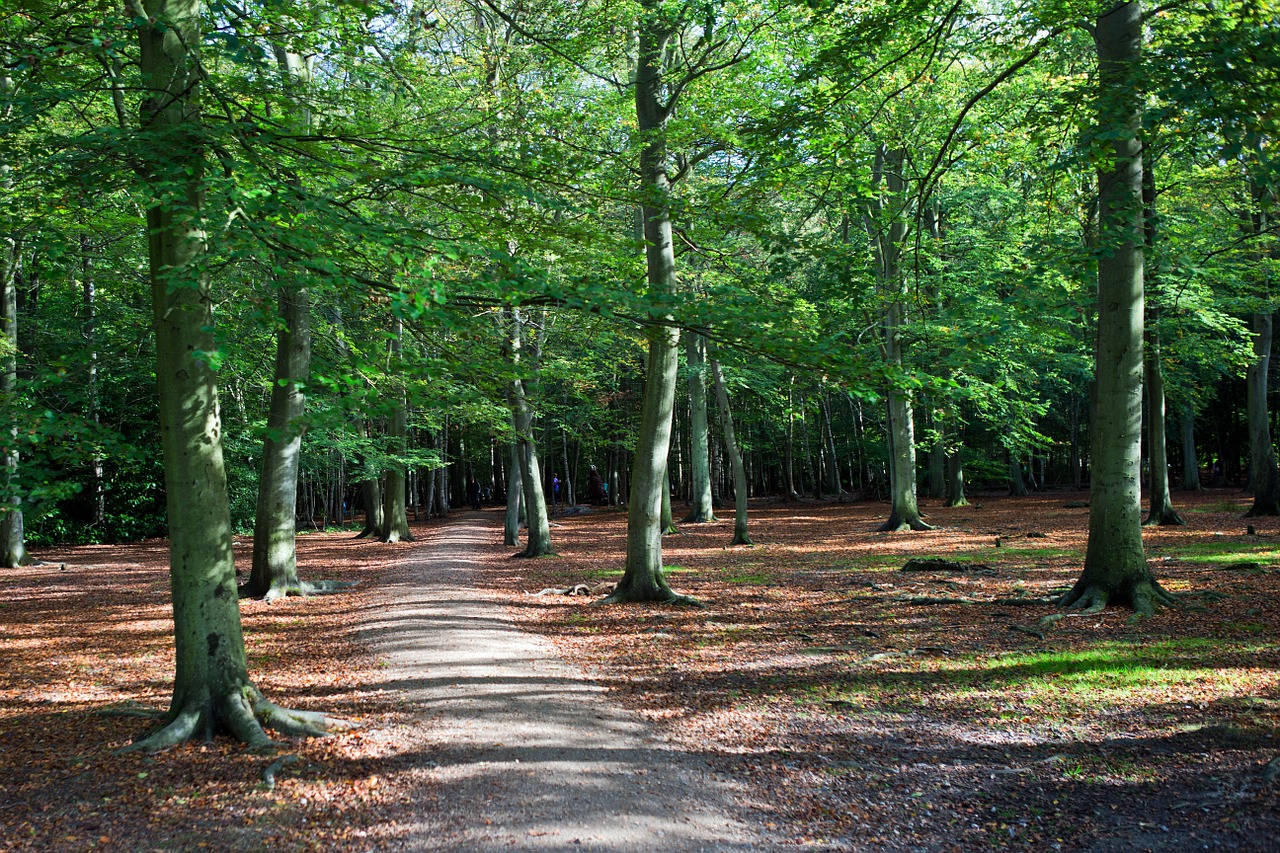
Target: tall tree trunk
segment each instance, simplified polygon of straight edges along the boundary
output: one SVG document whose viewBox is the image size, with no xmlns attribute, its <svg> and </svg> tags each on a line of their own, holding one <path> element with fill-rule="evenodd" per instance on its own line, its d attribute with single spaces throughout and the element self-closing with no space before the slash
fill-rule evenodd
<svg viewBox="0 0 1280 853">
<path fill-rule="evenodd" d="M 0 234 L 0 406 L 14 407 L 18 386 L 17 374 L 18 331 L 17 308 L 17 274 L 20 257 L 20 243 L 11 233 Z M 17 480 L 19 460 L 17 449 L 18 428 L 15 424 L 9 429 L 8 449 L 3 455 L 4 494 L 8 496 L 0 506 L 0 568 L 15 568 L 32 562 L 25 548 L 24 520 Z M 0 95 L 4 117 L 8 118 L 14 82 L 5 69 L 0 69 Z M 0 187 L 7 195 L 12 186 L 11 167 L 8 163 L 0 163 Z"/>
<path fill-rule="evenodd" d="M 901 251 L 908 234 L 906 208 L 905 151 L 900 148 L 889 150 L 882 147 L 876 152 L 875 184 L 885 183 L 887 198 L 874 200 L 869 206 L 866 218 L 867 229 L 872 241 L 877 277 L 885 297 L 883 355 L 893 374 L 901 372 L 903 365 L 902 331 L 905 323 L 906 282 L 901 269 Z M 879 529 L 883 531 L 922 530 L 932 529 L 920 516 L 916 492 L 916 456 L 911 393 L 895 381 L 888 390 L 887 423 L 890 451 L 890 517 Z"/>
<path fill-rule="evenodd" d="M 407 451 L 407 403 L 403 386 L 394 390 L 395 396 L 388 425 L 389 448 L 391 460 L 383 471 L 382 518 L 378 533 L 380 541 L 390 543 L 414 540 L 408 524 L 406 501 L 406 468 L 403 458 Z M 404 370 L 401 358 L 402 351 L 403 323 L 399 317 L 394 317 L 390 344 L 392 363 L 396 370 Z"/>
<path fill-rule="evenodd" d="M 691 468 L 691 494 L 689 514 L 683 519 L 683 523 L 703 523 L 715 521 L 711 479 L 706 371 L 706 339 L 696 332 L 685 332 L 686 360 L 689 372 Z"/>
<path fill-rule="evenodd" d="M 515 546 L 519 544 L 519 535 L 523 504 L 523 491 L 518 442 L 512 442 L 509 449 L 510 461 L 508 467 L 506 489 L 506 509 L 504 521 L 504 546 Z"/>
<path fill-rule="evenodd" d="M 527 524 L 527 542 L 520 556 L 533 558 L 555 554 L 551 540 L 548 510 L 542 484 L 542 476 L 534 436 L 533 411 L 528 399 L 524 380 L 518 377 L 513 379 L 508 392 L 514 422 L 520 469 L 519 477 L 523 487 L 524 508 Z M 527 364 L 531 370 L 536 370 L 539 352 L 536 343 L 530 347 L 530 358 L 523 359 L 524 337 L 524 323 L 520 308 L 511 311 L 508 333 L 508 356 L 514 365 Z"/>
<path fill-rule="evenodd" d="M 200 42 L 201 3 L 197 0 L 146 0 L 147 19 L 135 27 L 141 46 L 140 63 L 144 86 L 151 96 L 143 102 L 140 139 L 148 152 L 148 178 L 156 199 L 147 210 L 151 289 L 156 343 L 156 365 L 169 532 L 176 672 L 167 725 L 131 747 L 152 752 L 223 727 L 254 748 L 269 745 L 263 724 L 291 733 L 320 734 L 330 723 L 323 715 L 292 712 L 274 706 L 249 682 L 237 595 L 216 375 L 204 353 L 215 351 L 212 304 L 204 259 L 207 228 L 204 221 L 203 135 L 197 100 L 201 74 L 195 52 Z"/>
<path fill-rule="evenodd" d="M 969 506 L 965 493 L 965 485 L 963 469 L 963 449 L 958 447 L 948 454 L 946 460 L 946 482 L 945 505 L 949 507 Z"/>
<path fill-rule="evenodd" d="M 667 488 L 667 468 L 678 367 L 678 330 L 660 317 L 646 330 L 649 344 L 646 380 L 631 480 L 625 570 L 616 588 L 602 603 L 654 601 L 675 603 L 692 601 L 673 592 L 664 576 L 661 549 L 663 495 Z M 640 177 L 648 284 L 655 303 L 676 293 L 674 245 L 670 217 L 671 182 L 668 175 L 665 127 L 675 103 L 664 103 L 664 60 L 675 29 L 663 18 L 667 13 L 661 0 L 640 0 L 637 59 L 634 91 L 638 128 L 643 147 L 640 154 Z"/>
<path fill-rule="evenodd" d="M 748 533 L 748 482 L 741 454 L 736 440 L 730 403 L 719 362 L 712 357 L 710 363 L 718 405 L 720 411 L 726 451 L 729 456 L 734 478 L 735 512 L 734 534 L 731 545 L 754 545 Z"/>
<path fill-rule="evenodd" d="M 1028 493 L 1026 483 L 1023 477 L 1021 461 L 1012 451 L 1008 451 L 1008 472 L 1009 494 L 1014 497 L 1026 497 Z"/>
<path fill-rule="evenodd" d="M 1142 544 L 1140 472 L 1144 305 L 1142 203 L 1142 152 L 1137 137 L 1142 94 L 1137 85 L 1141 51 L 1142 23 L 1139 3 L 1127 1 L 1112 8 L 1097 19 L 1094 34 L 1099 64 L 1098 137 L 1111 140 L 1112 155 L 1099 170 L 1098 332 L 1095 353 L 1095 386 L 1091 441 L 1093 470 L 1087 552 L 1081 577 L 1059 603 L 1072 609 L 1101 610 L 1109 603 L 1128 604 L 1139 614 L 1151 614 L 1156 606 L 1173 602 L 1153 577 L 1146 562 Z"/>
<path fill-rule="evenodd" d="M 18 387 L 17 363 L 18 341 L 17 298 L 17 268 L 19 261 L 18 242 L 7 234 L 0 242 L 0 405 L 13 408 Z M 21 496 L 18 492 L 18 477 L 19 455 L 17 449 L 18 428 L 16 424 L 9 429 L 8 443 L 10 447 L 3 455 L 5 493 L 9 496 L 0 512 L 0 568 L 14 568 L 28 564 L 32 561 L 26 550 L 24 524 Z M 7 174 L 3 178 L 8 183 Z"/>
<path fill-rule="evenodd" d="M 1180 525 L 1185 523 L 1174 509 L 1169 484 L 1166 437 L 1165 395 L 1161 349 L 1160 310 L 1154 299 L 1149 304 L 1145 336 L 1145 385 L 1147 404 L 1150 509 L 1144 525 Z M 1155 163 L 1144 162 L 1142 181 L 1144 224 L 1144 241 L 1147 254 L 1144 289 L 1157 294 L 1159 259 L 1157 247 Z"/>
<path fill-rule="evenodd" d="M 1184 405 L 1181 414 L 1183 470 L 1182 486 L 1183 490 L 1196 491 L 1201 490 L 1200 466 L 1195 439 L 1195 415 L 1191 405 Z"/>
<path fill-rule="evenodd" d="M 295 542 L 296 538 L 297 490 L 303 433 L 300 423 L 305 411 L 304 385 L 309 376 L 311 341 L 309 296 L 306 288 L 282 283 L 279 293 L 280 328 L 277 333 L 277 349 L 255 518 L 252 567 L 248 582 L 241 590 L 242 595 L 271 601 L 290 594 L 302 595 L 305 591 L 298 577 Z"/>
<path fill-rule="evenodd" d="M 1249 477 L 1254 493 L 1254 503 L 1246 514 L 1250 517 L 1280 515 L 1280 476 L 1273 447 L 1269 420 L 1267 399 L 1270 357 L 1273 337 L 1273 316 L 1268 305 L 1267 309 L 1253 314 L 1253 345 L 1254 361 L 1248 369 L 1246 402 L 1250 449 L 1250 466 Z"/>
</svg>

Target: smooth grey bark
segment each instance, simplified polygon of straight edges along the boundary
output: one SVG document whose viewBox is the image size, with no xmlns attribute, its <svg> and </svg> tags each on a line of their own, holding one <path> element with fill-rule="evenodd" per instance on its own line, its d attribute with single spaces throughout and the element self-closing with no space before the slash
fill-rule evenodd
<svg viewBox="0 0 1280 853">
<path fill-rule="evenodd" d="M 667 583 L 663 570 L 661 547 L 663 494 L 667 489 L 667 469 L 678 368 L 678 332 L 667 316 L 659 315 L 647 329 L 648 347 L 647 373 L 629 497 L 626 559 L 623 577 L 613 592 L 600 603 L 646 602 L 689 603 L 693 600 L 676 594 Z M 654 301 L 672 297 L 676 291 L 675 260 L 670 210 L 671 183 L 668 171 L 665 129 L 676 102 L 662 100 L 669 83 L 664 79 L 670 44 L 678 25 L 667 19 L 661 0 L 640 0 L 634 92 L 638 131 L 643 145 L 639 157 L 647 279 Z M 679 80 L 670 90 L 680 92 Z"/>
<path fill-rule="evenodd" d="M 18 387 L 17 374 L 18 331 L 16 280 L 20 255 L 18 241 L 12 233 L 0 234 L 0 405 L 12 405 Z M 15 568 L 32 562 L 25 548 L 25 533 L 21 497 L 16 493 L 19 459 L 16 443 L 18 430 L 16 425 L 10 428 L 9 450 L 3 454 L 4 492 L 10 496 L 0 508 L 0 568 Z M 10 75 L 0 69 L 0 95 L 3 99 L 3 115 L 7 117 L 10 111 L 14 82 Z M 0 165 L 0 187 L 7 193 L 12 186 L 11 167 L 7 162 Z"/>
<path fill-rule="evenodd" d="M 748 483 L 742 457 L 735 437 L 732 413 L 721 367 L 717 359 L 712 358 L 710 363 L 718 406 L 720 411 L 726 452 L 728 453 L 733 474 L 735 499 L 735 511 L 734 534 L 730 545 L 754 545 L 748 533 Z"/>
<path fill-rule="evenodd" d="M 408 522 L 406 498 L 406 467 L 402 459 L 407 450 L 407 404 L 404 388 L 400 387 L 396 390 L 388 425 L 388 446 L 390 460 L 383 471 L 382 504 L 382 520 L 377 534 L 380 541 L 390 543 L 414 540 Z M 399 317 L 393 317 L 390 345 L 392 360 L 397 369 L 402 369 L 403 323 Z"/>
<path fill-rule="evenodd" d="M 534 436 L 534 412 L 529 402 L 525 381 L 517 376 L 511 382 L 508 392 L 514 422 L 526 519 L 526 546 L 519 556 L 531 558 L 554 555 L 547 504 L 542 484 L 542 473 L 537 453 L 537 446 Z M 510 311 L 508 330 L 508 356 L 513 365 L 527 364 L 536 375 L 539 350 L 536 340 L 531 343 L 528 359 L 524 357 L 524 322 L 521 309 L 515 308 Z"/>
<path fill-rule="evenodd" d="M 795 376 L 790 376 L 788 381 L 787 418 L 785 447 L 784 464 L 785 484 L 788 500 L 795 502 L 800 501 L 800 495 L 796 486 L 795 473 L 795 429 L 794 390 Z"/>
<path fill-rule="evenodd" d="M 1141 50 L 1142 24 L 1139 2 L 1126 2 L 1113 7 L 1097 19 L 1093 32 L 1099 64 L 1098 134 L 1111 141 L 1111 155 L 1099 169 L 1098 310 L 1093 417 L 1091 425 L 1092 479 L 1088 544 L 1083 571 L 1073 588 L 1059 601 L 1062 606 L 1094 612 L 1112 603 L 1129 605 L 1140 615 L 1174 602 L 1152 576 L 1144 555 L 1141 527 L 1140 451 L 1141 436 L 1144 306 L 1142 195 L 1142 153 L 1138 138 L 1142 97 L 1137 81 Z"/>
<path fill-rule="evenodd" d="M 822 420 L 820 434 L 823 440 L 823 455 L 827 460 L 826 471 L 828 488 L 833 496 L 840 496 L 844 491 L 842 479 L 840 473 L 840 465 L 834 437 L 833 421 L 830 409 L 829 394 L 824 392 L 820 401 Z"/>
<path fill-rule="evenodd" d="M 518 444 L 513 441 L 509 448 L 510 462 L 508 466 L 506 489 L 506 509 L 504 521 L 504 546 L 517 546 L 519 542 L 519 534 L 522 516 L 523 502 L 523 491 Z"/>
<path fill-rule="evenodd" d="M 82 334 L 86 343 L 86 403 L 89 420 L 97 427 L 101 422 L 101 406 L 99 382 L 99 355 L 97 341 L 97 309 L 96 286 L 92 272 L 88 236 L 81 235 L 79 242 L 80 265 L 79 270 L 82 299 L 84 311 Z M 91 459 L 93 511 L 92 524 L 96 526 L 105 522 L 106 500 L 104 458 L 95 451 Z"/>
<path fill-rule="evenodd" d="M 661 497 L 661 517 L 660 524 L 662 536 L 671 535 L 680 532 L 675 522 L 671 498 L 672 489 L 669 466 L 663 476 L 664 484 Z"/>
<path fill-rule="evenodd" d="M 1182 450 L 1183 466 L 1182 489 L 1192 491 L 1197 491 L 1202 489 L 1198 456 L 1195 438 L 1195 414 L 1190 405 L 1183 405 L 1181 412 Z"/>
<path fill-rule="evenodd" d="M 147 154 L 146 177 L 157 197 L 146 210 L 149 266 L 155 336 L 160 431 L 165 473 L 176 666 L 173 694 L 166 725 L 129 748 L 152 752 L 222 728 L 256 749 L 271 745 L 263 724 L 291 734 L 320 734 L 335 722 L 320 714 L 287 711 L 268 702 L 248 678 L 236 585 L 216 373 L 203 353 L 215 351 L 212 303 L 204 260 L 207 240 L 204 218 L 202 127 L 198 104 L 201 75 L 197 55 L 202 5 L 198 0 L 147 0 L 146 15 L 134 28 L 139 40 L 142 84 L 149 95 L 143 102 L 139 140 Z"/>
<path fill-rule="evenodd" d="M 1150 501 L 1149 512 L 1143 526 L 1180 525 L 1185 523 L 1173 506 L 1168 474 L 1166 431 L 1166 402 L 1161 349 L 1160 310 L 1154 299 L 1149 302 L 1148 315 L 1145 333 L 1145 390 L 1147 401 L 1147 440 L 1149 463 Z M 1153 289 L 1158 277 L 1159 256 L 1157 252 L 1156 195 L 1154 163 L 1144 163 L 1143 178 L 1144 240 L 1147 253 L 1144 289 Z"/>
<path fill-rule="evenodd" d="M 277 349 L 257 500 L 254 530 L 252 566 L 249 578 L 240 595 L 271 601 L 287 595 L 301 595 L 307 592 L 299 581 L 296 558 L 297 488 L 303 433 L 300 422 L 305 412 L 304 386 L 309 376 L 311 343 L 309 295 L 305 287 L 282 285 L 278 295 L 281 326 L 277 332 Z"/>
<path fill-rule="evenodd" d="M 1254 494 L 1254 503 L 1245 515 L 1251 517 L 1280 515 L 1280 479 L 1271 436 L 1267 397 L 1270 358 L 1273 338 L 1273 315 L 1269 310 L 1254 312 L 1252 323 L 1254 361 L 1249 365 L 1246 381 L 1246 408 L 1250 447 L 1250 479 Z"/>
<path fill-rule="evenodd" d="M 878 193 L 868 204 L 865 215 L 866 227 L 871 240 L 877 280 L 887 303 L 884 309 L 882 355 L 892 372 L 900 372 L 903 366 L 902 332 L 905 322 L 906 282 L 901 270 L 901 251 L 909 232 L 906 211 L 905 150 L 898 148 L 890 150 L 882 146 L 877 149 L 873 171 L 873 185 Z M 888 389 L 887 422 L 890 451 L 890 517 L 879 529 L 883 531 L 928 530 L 933 527 L 922 520 L 918 507 L 916 479 L 916 456 L 911 393 L 895 384 Z M 881 184 L 885 186 L 885 197 L 878 195 Z"/>
<path fill-rule="evenodd" d="M 18 333 L 16 278 L 19 256 L 18 243 L 13 237 L 6 235 L 0 241 L 0 404 L 12 405 L 18 389 L 17 361 Z M 18 468 L 20 461 L 16 447 L 19 428 L 15 425 L 9 429 L 8 441 L 10 448 L 3 456 L 5 491 L 9 496 L 0 515 L 0 568 L 14 568 L 32 563 L 25 546 L 24 518 L 21 498 L 17 491 Z M 7 182 L 7 174 L 0 177 Z"/>
<path fill-rule="evenodd" d="M 682 523 L 705 523 L 715 521 L 711 479 L 706 370 L 706 339 L 696 332 L 686 332 L 685 336 L 690 404 L 690 447 L 691 486 L 690 509 Z"/>
</svg>

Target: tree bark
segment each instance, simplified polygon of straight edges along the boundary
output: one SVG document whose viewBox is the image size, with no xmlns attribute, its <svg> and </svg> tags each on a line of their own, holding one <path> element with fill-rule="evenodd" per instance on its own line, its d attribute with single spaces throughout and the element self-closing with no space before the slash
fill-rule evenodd
<svg viewBox="0 0 1280 853">
<path fill-rule="evenodd" d="M 1181 412 L 1182 446 L 1183 466 L 1182 489 L 1190 491 L 1197 491 L 1202 489 L 1199 458 L 1196 447 L 1195 436 L 1195 414 L 1190 405 L 1184 405 Z"/>
<path fill-rule="evenodd" d="M 889 150 L 882 147 L 877 151 L 874 172 L 874 184 L 885 183 L 887 198 L 872 201 L 866 217 L 867 230 L 871 237 L 877 277 L 886 301 L 883 323 L 883 357 L 893 373 L 900 372 L 903 365 L 902 330 L 905 320 L 906 283 L 900 267 L 901 250 L 909 232 L 906 217 L 906 181 L 903 172 L 907 153 L 901 148 Z M 917 499 L 915 443 L 911 394 L 895 382 L 888 390 L 887 422 L 890 450 L 890 517 L 879 529 L 883 531 L 924 530 L 933 529 L 920 516 Z"/>
<path fill-rule="evenodd" d="M 748 482 L 741 454 L 736 440 L 730 403 L 719 362 L 713 357 L 710 362 L 717 400 L 721 415 L 726 450 L 729 456 L 734 478 L 735 509 L 734 535 L 730 545 L 754 545 L 748 533 Z"/>
<path fill-rule="evenodd" d="M 305 591 L 298 577 L 296 554 L 297 487 L 303 435 L 300 422 L 305 412 L 304 385 L 309 376 L 311 341 L 309 295 L 307 288 L 283 284 L 279 293 L 280 328 L 277 333 L 277 350 L 255 516 L 252 567 L 248 582 L 241 590 L 241 595 L 271 601 L 287 595 L 303 595 Z"/>
<path fill-rule="evenodd" d="M 1142 544 L 1140 472 L 1144 305 L 1142 234 L 1142 152 L 1137 137 L 1142 96 L 1136 84 L 1141 50 L 1141 10 L 1137 1 L 1118 4 L 1099 17 L 1093 30 L 1099 65 L 1098 133 L 1111 141 L 1112 155 L 1099 170 L 1098 327 L 1095 354 L 1095 400 L 1091 439 L 1093 471 L 1087 551 L 1082 575 L 1060 602 L 1065 607 L 1096 612 L 1111 603 L 1130 605 L 1140 615 L 1173 601 L 1154 579 L 1146 562 Z"/>
<path fill-rule="evenodd" d="M 0 241 L 0 405 L 13 408 L 18 390 L 17 360 L 18 344 L 17 291 L 17 266 L 19 262 L 18 242 L 6 234 Z M 24 518 L 18 481 L 19 455 L 17 448 L 18 428 L 15 424 L 8 431 L 8 449 L 3 453 L 4 483 L 7 498 L 0 514 L 0 568 L 15 568 L 32 563 L 25 546 Z M 8 182 L 6 165 L 0 179 Z"/>
<path fill-rule="evenodd" d="M 167 725 L 131 748 L 150 751 L 166 748 L 216 729 L 225 729 L 255 749 L 272 744 L 261 727 L 266 724 L 289 733 L 320 734 L 332 724 L 324 715 L 292 712 L 275 707 L 249 682 L 237 597 L 216 374 L 206 354 L 216 352 L 211 295 L 205 266 L 206 238 L 203 205 L 203 135 L 197 99 L 201 74 L 195 52 L 200 42 L 201 3 L 197 0 L 148 0 L 148 19 L 136 27 L 141 49 L 140 66 L 146 92 L 139 135 L 148 152 L 147 177 L 157 199 L 147 210 L 149 269 L 156 343 L 156 365 L 170 545 L 170 567 L 175 635 L 175 681 Z"/>
<path fill-rule="evenodd" d="M 518 443 L 513 441 L 509 448 L 510 460 L 508 467 L 506 489 L 506 509 L 504 521 L 504 546 L 518 546 L 519 536 L 523 505 L 523 488 Z"/>
<path fill-rule="evenodd" d="M 649 344 L 646 380 L 629 499 L 625 573 L 613 592 L 600 603 L 645 602 L 687 603 L 693 601 L 672 591 L 664 576 L 661 549 L 663 492 L 667 489 L 667 468 L 678 367 L 678 332 L 666 314 L 658 313 L 646 332 Z M 665 129 L 673 105 L 662 102 L 667 48 L 675 30 L 665 19 L 662 0 L 640 0 L 637 56 L 634 91 L 638 128 L 643 147 L 640 153 L 640 186 L 648 284 L 656 305 L 673 296 L 676 289 L 675 260 L 670 211 L 671 182 L 668 174 Z"/>
<path fill-rule="evenodd" d="M 1269 365 L 1273 335 L 1273 316 L 1268 305 L 1268 309 L 1254 312 L 1252 325 L 1254 362 L 1249 367 L 1246 382 L 1246 407 L 1250 446 L 1250 479 L 1254 494 L 1254 501 L 1246 516 L 1251 517 L 1280 515 L 1280 476 L 1272 443 L 1267 400 Z"/>
<path fill-rule="evenodd" d="M 514 421 L 526 520 L 526 546 L 519 556 L 533 558 L 554 554 L 547 505 L 542 484 L 542 475 L 534 437 L 533 410 L 529 403 L 524 380 L 516 376 L 512 381 L 508 393 Z M 531 358 L 523 360 L 524 324 L 521 310 L 517 308 L 511 311 L 508 333 L 508 353 L 513 365 L 520 365 L 524 360 L 535 370 L 538 354 L 536 345 L 532 347 Z"/>
<path fill-rule="evenodd" d="M 691 494 L 689 514 L 683 519 L 683 523 L 705 523 L 715 521 L 711 481 L 706 370 L 706 339 L 696 332 L 686 332 L 686 361 L 689 372 L 691 471 Z"/>
</svg>

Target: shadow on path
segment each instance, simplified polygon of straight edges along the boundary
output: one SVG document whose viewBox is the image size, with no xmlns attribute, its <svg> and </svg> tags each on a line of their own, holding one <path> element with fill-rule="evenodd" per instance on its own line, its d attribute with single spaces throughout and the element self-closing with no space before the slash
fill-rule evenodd
<svg viewBox="0 0 1280 853">
<path fill-rule="evenodd" d="M 604 691 L 580 670 L 559 659 L 548 642 L 514 628 L 499 604 L 481 600 L 469 581 L 481 563 L 475 553 L 493 543 L 500 534 L 489 514 L 462 517 L 409 556 L 418 585 L 398 588 L 369 626 L 371 641 L 388 674 L 383 688 L 401 692 L 424 726 L 436 781 L 440 784 L 439 813 L 424 815 L 408 841 L 412 850 L 747 851 L 769 846 L 734 815 L 735 791 L 699 757 L 665 745 L 646 724 L 605 698 Z"/>
</svg>

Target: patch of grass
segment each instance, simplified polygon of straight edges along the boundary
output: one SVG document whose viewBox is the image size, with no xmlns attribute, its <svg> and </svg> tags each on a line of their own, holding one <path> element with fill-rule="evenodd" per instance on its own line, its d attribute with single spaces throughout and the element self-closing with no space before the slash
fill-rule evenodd
<svg viewBox="0 0 1280 853">
<path fill-rule="evenodd" d="M 1268 566 L 1280 564 L 1280 548 L 1272 544 L 1262 544 L 1225 540 L 1220 542 L 1199 542 L 1166 549 L 1165 554 L 1189 563 L 1216 566 L 1250 563 L 1259 566 Z"/>
<path fill-rule="evenodd" d="M 1191 638 L 1150 644 L 1111 642 L 1080 650 L 943 658 L 904 657 L 891 660 L 892 669 L 859 673 L 826 695 L 828 700 L 864 704 L 874 703 L 886 708 L 905 708 L 920 704 L 941 705 L 985 719 L 1039 724 L 1061 722 L 1108 712 L 1121 705 L 1139 703 L 1163 704 L 1182 694 L 1229 696 L 1254 690 L 1257 674 L 1215 664 L 1213 659 L 1220 653 L 1245 651 L 1240 644 Z"/>
</svg>

